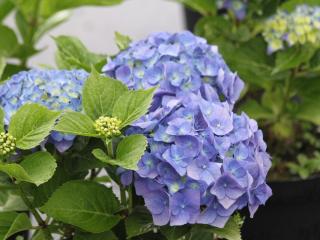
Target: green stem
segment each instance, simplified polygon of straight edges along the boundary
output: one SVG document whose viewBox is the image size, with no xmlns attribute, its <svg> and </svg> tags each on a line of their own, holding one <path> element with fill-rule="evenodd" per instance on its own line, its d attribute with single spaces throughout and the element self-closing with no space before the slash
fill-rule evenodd
<svg viewBox="0 0 320 240">
<path fill-rule="evenodd" d="M 113 144 L 111 139 L 107 144 L 107 154 L 112 158 L 114 158 Z"/>
<path fill-rule="evenodd" d="M 129 193 L 128 200 L 128 204 L 129 210 L 131 213 L 133 206 L 133 201 L 132 190 L 132 186 L 130 185 L 128 189 L 128 195 Z"/>
<path fill-rule="evenodd" d="M 45 223 L 42 219 L 40 215 L 37 211 L 32 205 L 32 204 L 26 195 L 26 194 L 23 189 L 21 185 L 19 184 L 18 184 L 21 195 L 21 197 L 24 202 L 30 211 L 34 216 L 36 220 L 39 225 L 40 226 L 44 226 L 45 224 Z"/>
<path fill-rule="evenodd" d="M 120 191 L 120 202 L 122 206 L 126 206 L 127 204 L 126 197 L 126 193 L 125 188 L 121 185 L 119 185 Z"/>
</svg>

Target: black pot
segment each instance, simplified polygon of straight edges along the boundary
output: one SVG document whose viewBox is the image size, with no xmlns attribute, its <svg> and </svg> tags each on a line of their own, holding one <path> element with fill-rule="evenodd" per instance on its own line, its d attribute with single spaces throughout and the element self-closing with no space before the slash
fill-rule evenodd
<svg viewBox="0 0 320 240">
<path fill-rule="evenodd" d="M 267 202 L 265 206 L 259 208 L 253 219 L 246 217 L 242 230 L 242 235 L 244 240 L 320 240 L 320 177 L 311 179 L 295 181 L 271 182 L 269 184 L 273 191 L 273 195 Z"/>
</svg>

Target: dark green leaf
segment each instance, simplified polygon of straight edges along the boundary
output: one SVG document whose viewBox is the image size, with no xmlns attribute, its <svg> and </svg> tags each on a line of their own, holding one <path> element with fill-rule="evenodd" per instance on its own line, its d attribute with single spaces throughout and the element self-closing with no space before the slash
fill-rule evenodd
<svg viewBox="0 0 320 240">
<path fill-rule="evenodd" d="M 130 238 L 144 234 L 153 230 L 154 227 L 151 215 L 150 214 L 146 208 L 142 207 L 138 207 L 133 210 L 133 211 L 127 218 L 125 221 L 125 225 L 127 234 L 127 238 L 130 239 Z"/>
<path fill-rule="evenodd" d="M 4 118 L 5 114 L 2 108 L 0 106 L 0 132 L 4 132 Z"/>
<path fill-rule="evenodd" d="M 109 116 L 112 114 L 112 110 L 115 104 L 119 97 L 128 91 L 126 86 L 119 81 L 113 79 L 109 77 L 102 76 L 94 70 L 86 81 L 83 90 L 83 107 L 85 111 L 91 118 L 91 119 L 95 120 L 102 116 Z"/>
<path fill-rule="evenodd" d="M 13 30 L 6 26 L 2 25 L 0 25 L 0 56 L 4 56 L 7 57 L 12 55 L 18 47 L 18 41 L 16 36 Z"/>
<path fill-rule="evenodd" d="M 55 171 L 57 165 L 55 159 L 47 152 L 36 152 L 26 157 L 20 164 L 12 163 L 4 164 L 6 163 L 0 163 L 0 171 L 4 172 L 10 176 L 20 181 L 23 181 L 33 183 L 38 186 L 48 181 L 53 175 Z"/>
<path fill-rule="evenodd" d="M 182 3 L 194 10 L 205 16 L 208 15 L 214 15 L 216 12 L 216 4 L 217 4 L 215 0 L 177 0 L 177 1 Z"/>
<path fill-rule="evenodd" d="M 190 226 L 184 225 L 186 226 L 169 226 L 161 227 L 160 232 L 165 236 L 167 240 L 175 240 L 180 239 L 185 236 L 187 235 L 187 234 L 190 230 Z"/>
<path fill-rule="evenodd" d="M 48 110 L 46 107 L 36 104 L 26 104 L 19 109 L 12 117 L 9 126 L 9 133 L 17 139 L 16 146 L 21 149 L 30 149 L 37 146 L 49 135 L 55 124 L 57 118 L 59 117 L 60 113 Z"/>
<path fill-rule="evenodd" d="M 25 211 L 29 209 L 27 207 L 21 198 L 20 196 L 20 192 L 15 185 L 4 185 L 0 184 L 0 190 L 1 188 L 0 195 L 0 212 L 20 211 Z"/>
<path fill-rule="evenodd" d="M 41 209 L 47 214 L 55 219 L 78 227 L 86 231 L 94 233 L 99 233 L 107 231 L 117 224 L 121 217 L 114 215 L 119 209 L 119 204 L 117 199 L 110 188 L 109 189 L 104 186 L 94 182 L 84 181 L 72 181 L 64 184 L 54 192 L 49 200 Z"/>
<path fill-rule="evenodd" d="M 20 213 L 20 214 L 13 212 L 8 212 L 6 213 L 0 213 L 0 239 L 1 239 L 5 240 L 16 233 L 26 230 L 30 229 L 32 226 L 30 221 L 28 217 L 25 213 Z"/>
<path fill-rule="evenodd" d="M 55 125 L 54 130 L 64 133 L 77 135 L 81 136 L 98 137 L 99 137 L 94 127 L 94 122 L 86 115 L 82 113 L 78 112 L 66 112 L 62 114 L 62 115 L 56 126 Z"/>
<path fill-rule="evenodd" d="M 320 5 L 318 0 L 288 0 L 290 1 L 286 1 L 281 5 L 280 9 L 289 11 L 290 12 L 294 10 L 298 5 L 307 4 L 305 5 L 316 6 Z"/>
<path fill-rule="evenodd" d="M 123 94 L 118 98 L 113 107 L 112 116 L 116 117 L 121 120 L 121 127 L 124 127 L 132 123 L 137 120 L 145 114 L 147 113 L 149 108 L 152 101 L 153 95 L 155 88 L 151 88 L 146 90 L 129 91 Z"/>
<path fill-rule="evenodd" d="M 79 232 L 76 232 L 75 235 L 74 240 L 118 240 L 118 239 L 113 232 L 109 231 L 107 232 L 106 232 L 95 234 Z"/>
<path fill-rule="evenodd" d="M 256 100 L 252 99 L 249 99 L 249 100 L 241 104 L 240 109 L 240 110 L 245 112 L 247 114 L 252 118 L 257 120 L 262 119 L 269 119 L 274 117 L 274 114 L 268 109 L 259 104 Z"/>
<path fill-rule="evenodd" d="M 147 140 L 145 136 L 141 135 L 130 135 L 121 140 L 117 147 L 116 154 L 116 164 L 126 169 L 135 170 L 137 170 L 137 164 L 139 160 L 140 160 L 146 149 L 147 145 Z"/>
</svg>

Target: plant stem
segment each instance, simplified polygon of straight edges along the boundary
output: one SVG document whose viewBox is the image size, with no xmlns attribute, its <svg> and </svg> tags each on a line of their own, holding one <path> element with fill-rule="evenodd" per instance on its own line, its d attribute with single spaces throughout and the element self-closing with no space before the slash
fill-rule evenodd
<svg viewBox="0 0 320 240">
<path fill-rule="evenodd" d="M 111 139 L 107 144 L 107 154 L 112 158 L 114 158 L 113 143 Z"/>
<path fill-rule="evenodd" d="M 128 195 L 129 193 L 128 200 L 128 204 L 129 210 L 131 213 L 133 206 L 133 201 L 132 190 L 132 186 L 130 185 L 128 189 Z"/>
<path fill-rule="evenodd" d="M 26 195 L 21 185 L 19 184 L 18 184 L 21 195 L 21 197 L 24 202 L 30 211 L 34 216 L 36 220 L 39 225 L 40 226 L 44 226 L 45 224 L 45 223 L 42 219 L 40 215 L 37 211 L 32 205 L 32 204 Z"/>
<path fill-rule="evenodd" d="M 120 185 L 119 184 L 120 194 L 120 201 L 121 205 L 125 206 L 127 205 L 126 196 L 126 192 L 124 187 Z"/>
</svg>

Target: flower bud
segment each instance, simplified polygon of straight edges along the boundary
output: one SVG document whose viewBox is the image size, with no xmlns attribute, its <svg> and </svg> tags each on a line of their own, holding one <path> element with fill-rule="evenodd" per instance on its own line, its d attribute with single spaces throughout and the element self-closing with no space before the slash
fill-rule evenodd
<svg viewBox="0 0 320 240">
<path fill-rule="evenodd" d="M 120 127 L 121 121 L 115 117 L 110 117 L 103 116 L 99 117 L 95 122 L 95 128 L 99 135 L 109 138 L 120 135 L 121 134 L 120 129 Z"/>
<path fill-rule="evenodd" d="M 15 138 L 11 135 L 9 133 L 5 133 L 3 132 L 1 133 L 0 134 L 0 155 L 4 156 L 14 151 L 16 147 L 16 138 Z"/>
</svg>

